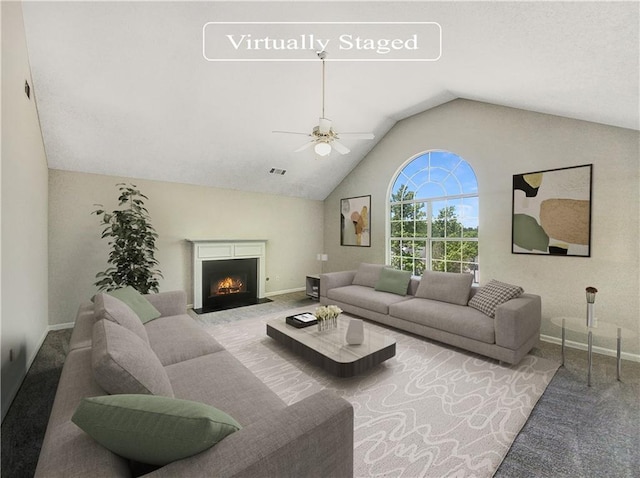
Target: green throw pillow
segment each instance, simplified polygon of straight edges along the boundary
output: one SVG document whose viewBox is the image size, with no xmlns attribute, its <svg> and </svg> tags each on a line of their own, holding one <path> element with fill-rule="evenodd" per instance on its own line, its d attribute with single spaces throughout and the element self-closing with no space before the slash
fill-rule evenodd
<svg viewBox="0 0 640 478">
<path fill-rule="evenodd" d="M 118 299 L 128 305 L 138 316 L 143 324 L 161 316 L 161 314 L 147 299 L 131 286 L 126 286 L 126 287 L 112 291 L 106 293 Z"/>
<path fill-rule="evenodd" d="M 123 394 L 88 398 L 83 398 L 72 418 L 73 422 L 104 447 L 121 456 L 142 463 L 163 466 L 171 462 L 197 454 L 211 447 L 241 427 L 232 417 L 217 409 L 202 403 L 160 396 Z"/>
<path fill-rule="evenodd" d="M 381 270 L 380 277 L 375 286 L 375 290 L 388 292 L 404 296 L 407 292 L 408 287 L 411 277 L 411 271 L 405 271 L 389 268 L 385 268 Z"/>
</svg>

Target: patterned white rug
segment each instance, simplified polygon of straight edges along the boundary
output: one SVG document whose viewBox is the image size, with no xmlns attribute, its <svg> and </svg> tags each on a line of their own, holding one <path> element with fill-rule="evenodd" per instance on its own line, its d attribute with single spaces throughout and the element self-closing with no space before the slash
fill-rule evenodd
<svg viewBox="0 0 640 478">
<path fill-rule="evenodd" d="M 269 319 L 311 310 L 307 308 L 224 324 L 206 326 L 208 331 L 227 349 L 287 403 L 292 404 L 324 388 L 331 389 L 353 404 L 355 413 L 354 448 L 354 476 L 359 477 L 492 477 L 532 410 L 557 370 L 558 364 L 542 358 L 527 356 L 516 366 L 501 366 L 495 361 L 369 323 L 365 325 L 394 336 L 397 342 L 395 357 L 361 375 L 351 378 L 337 378 L 308 363 L 267 336 L 265 322 Z"/>
</svg>

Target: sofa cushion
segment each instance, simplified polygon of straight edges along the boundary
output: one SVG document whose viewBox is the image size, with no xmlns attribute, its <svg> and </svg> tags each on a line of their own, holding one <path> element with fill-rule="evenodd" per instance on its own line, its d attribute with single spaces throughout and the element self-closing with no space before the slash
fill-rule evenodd
<svg viewBox="0 0 640 478">
<path fill-rule="evenodd" d="M 157 396 L 125 394 L 87 398 L 83 399 L 72 417 L 72 421 L 103 446 L 121 456 L 143 463 L 163 466 L 171 462 L 194 455 L 211 447 L 241 427 L 231 416 L 216 408 L 197 402 Z"/>
<path fill-rule="evenodd" d="M 425 271 L 422 276 L 420 283 L 416 292 L 416 297 L 435 300 L 444 302 L 466 306 L 469 300 L 470 291 L 473 278 L 472 274 L 466 274 L 446 272 L 429 271 Z"/>
<path fill-rule="evenodd" d="M 491 344 L 495 343 L 495 328 L 494 319 L 471 307 L 457 305 L 435 300 L 416 298 L 390 305 L 389 312 L 390 316 L 430 327 L 436 329 Z"/>
<path fill-rule="evenodd" d="M 94 305 L 96 318 L 96 322 L 103 319 L 106 319 L 123 327 L 131 331 L 141 338 L 148 345 L 149 341 L 144 325 L 130 307 L 120 300 L 107 294 L 99 293 L 94 297 Z"/>
<path fill-rule="evenodd" d="M 389 268 L 382 268 L 379 279 L 376 283 L 375 288 L 376 291 L 380 291 L 387 292 L 404 296 L 407 295 L 408 286 L 412 275 L 410 271 L 405 271 Z"/>
<path fill-rule="evenodd" d="M 353 285 L 357 285 L 369 287 L 374 288 L 378 280 L 379 280 L 382 269 L 386 268 L 388 266 L 377 264 L 361 263 L 358 268 L 352 282 Z"/>
<path fill-rule="evenodd" d="M 113 322 L 104 319 L 95 323 L 93 331 L 92 366 L 96 382 L 109 394 L 149 394 L 173 397 L 173 391 L 167 375 L 162 365 L 147 343 L 131 331 Z"/>
<path fill-rule="evenodd" d="M 211 336 L 190 316 L 186 314 L 159 318 L 145 324 L 151 348 L 164 366 L 197 357 L 203 355 L 217 352 L 225 349 Z"/>
<path fill-rule="evenodd" d="M 522 287 L 505 283 L 496 280 L 492 280 L 487 284 L 479 288 L 477 292 L 471 299 L 468 304 L 469 306 L 479 310 L 490 317 L 494 317 L 497 306 L 523 294 L 524 291 Z"/>
<path fill-rule="evenodd" d="M 400 301 L 407 300 L 407 298 L 399 295 L 386 292 L 381 292 L 369 287 L 354 285 L 330 289 L 327 293 L 327 298 L 349 304 L 354 306 L 384 314 L 388 314 L 389 309 L 389 305 Z"/>
<path fill-rule="evenodd" d="M 224 350 L 213 354 L 206 355 L 167 366 L 166 370 L 173 388 L 175 397 L 204 403 L 223 410 L 235 418 L 241 425 L 245 426 L 261 420 L 268 414 L 287 408 L 285 402 L 252 372 L 234 357 L 229 351 Z"/>
<path fill-rule="evenodd" d="M 161 316 L 161 314 L 147 299 L 131 286 L 126 286 L 126 287 L 112 291 L 107 292 L 107 294 L 113 296 L 128 305 L 139 318 L 143 324 L 149 321 L 157 318 Z"/>
</svg>

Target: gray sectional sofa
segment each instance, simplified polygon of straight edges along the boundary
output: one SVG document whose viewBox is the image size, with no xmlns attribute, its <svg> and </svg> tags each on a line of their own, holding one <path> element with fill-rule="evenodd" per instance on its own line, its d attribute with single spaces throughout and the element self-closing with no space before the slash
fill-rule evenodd
<svg viewBox="0 0 640 478">
<path fill-rule="evenodd" d="M 269 476 L 288 477 L 351 477 L 353 472 L 353 408 L 348 402 L 328 391 L 322 391 L 290 406 L 286 404 L 206 332 L 186 311 L 186 296 L 184 292 L 166 292 L 145 296 L 161 316 L 145 323 L 132 321 L 132 309 L 108 295 L 98 294 L 94 304 L 88 303 L 80 307 L 70 342 L 70 349 L 63 368 L 35 475 L 39 477 L 124 477 L 143 474 L 150 477 L 193 477 L 206 476 L 229 477 Z M 157 394 L 204 403 L 227 413 L 240 424 L 241 428 L 204 451 L 159 467 L 151 467 L 133 463 L 97 443 L 71 420 L 83 397 L 107 396 L 105 387 L 113 393 Z M 124 367 L 125 374 L 109 376 L 114 367 Z"/>
<path fill-rule="evenodd" d="M 384 265 L 364 263 L 356 270 L 320 274 L 320 304 L 336 304 L 346 312 L 405 331 L 512 364 L 518 363 L 537 343 L 540 337 L 541 315 L 541 298 L 536 295 L 524 293 L 520 288 L 493 281 L 483 287 L 472 287 L 472 277 L 468 274 L 461 274 L 426 271 L 421 278 L 407 276 L 407 285 L 394 293 L 386 291 L 380 286 L 382 270 L 390 268 Z"/>
</svg>

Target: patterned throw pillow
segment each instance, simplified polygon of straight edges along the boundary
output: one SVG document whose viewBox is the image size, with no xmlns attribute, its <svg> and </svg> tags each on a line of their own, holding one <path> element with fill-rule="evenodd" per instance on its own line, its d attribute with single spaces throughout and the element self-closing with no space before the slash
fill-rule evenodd
<svg viewBox="0 0 640 478">
<path fill-rule="evenodd" d="M 495 315 L 495 311 L 497 306 L 521 295 L 524 291 L 521 287 L 505 283 L 492 279 L 489 283 L 479 289 L 469 302 L 468 305 L 476 309 L 493 318 Z"/>
</svg>

